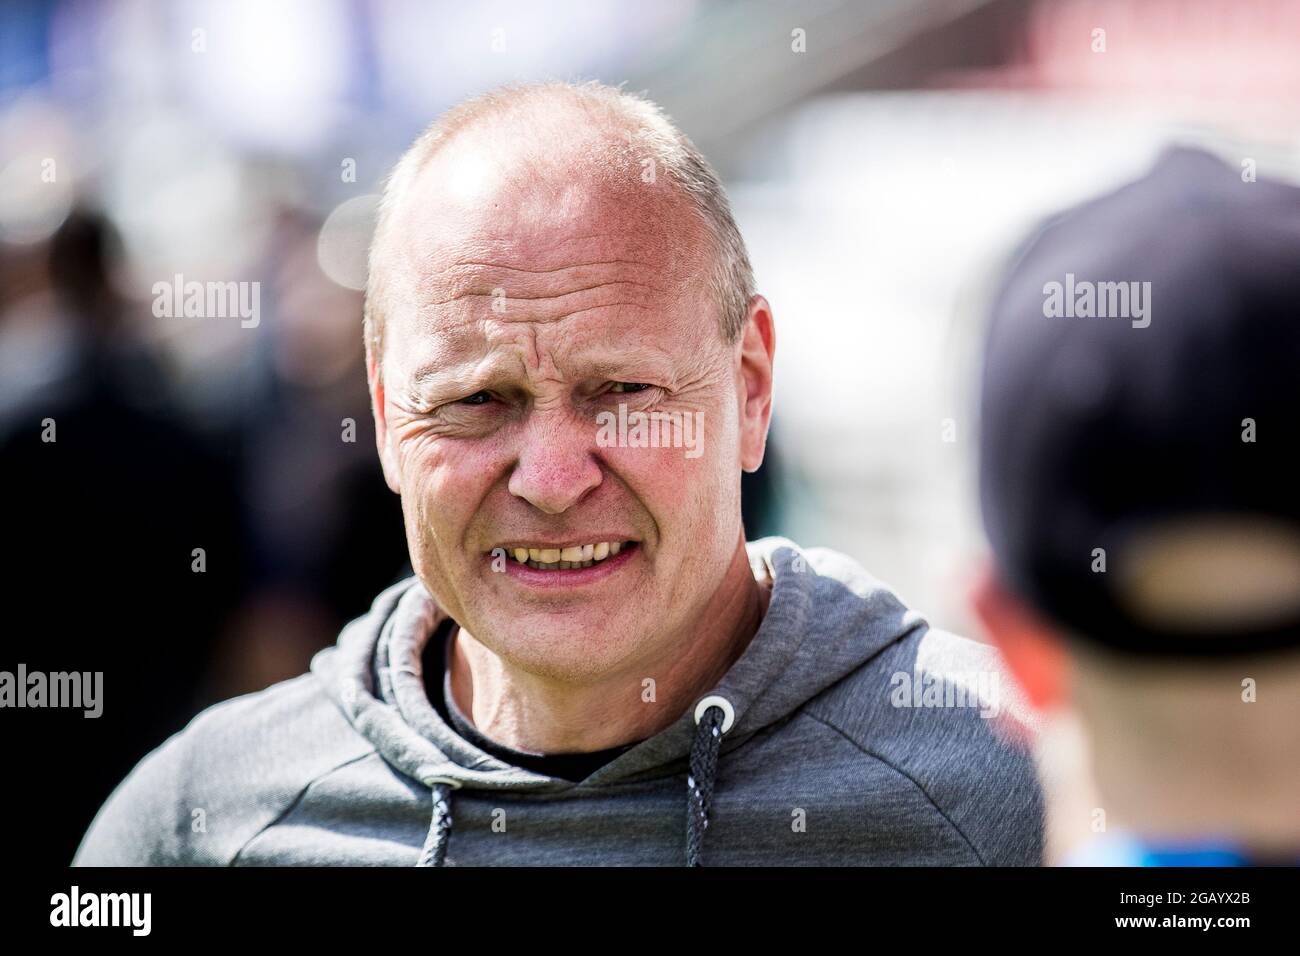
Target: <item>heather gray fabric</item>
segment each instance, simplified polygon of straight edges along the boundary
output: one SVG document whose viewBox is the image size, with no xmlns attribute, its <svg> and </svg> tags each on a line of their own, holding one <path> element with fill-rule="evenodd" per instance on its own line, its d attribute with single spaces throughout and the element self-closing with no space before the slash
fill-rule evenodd
<svg viewBox="0 0 1300 956">
<path fill-rule="evenodd" d="M 509 766 L 462 739 L 442 720 L 425 696 L 420 654 L 437 621 L 436 607 L 413 577 L 379 594 L 370 612 L 345 627 L 336 645 L 315 656 L 310 674 L 210 707 L 141 762 L 102 807 L 76 854 L 73 865 L 428 865 L 439 839 L 444 865 L 682 865 L 686 862 L 688 761 L 697 732 L 692 708 L 670 725 L 576 784 Z M 1013 740 L 1034 728 L 992 648 L 934 629 L 852 560 L 828 549 L 801 549 L 786 538 L 765 538 L 747 544 L 756 575 L 775 580 L 766 616 L 752 643 L 713 690 L 734 707 L 735 723 L 720 739 L 707 825 L 698 832 L 701 865 L 1038 865 L 1042 846 L 1042 799 L 1027 752 Z"/>
</svg>

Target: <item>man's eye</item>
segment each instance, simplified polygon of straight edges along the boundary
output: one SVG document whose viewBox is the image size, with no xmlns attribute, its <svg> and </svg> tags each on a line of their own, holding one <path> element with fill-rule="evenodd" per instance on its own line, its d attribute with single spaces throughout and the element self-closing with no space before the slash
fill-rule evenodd
<svg viewBox="0 0 1300 956">
<path fill-rule="evenodd" d="M 619 382 L 613 384 L 610 391 L 616 393 L 628 393 L 639 392 L 651 388 L 651 385 L 643 383 L 635 383 Z"/>
<path fill-rule="evenodd" d="M 474 405 L 480 405 L 485 404 L 492 400 L 489 393 L 485 391 L 479 391 L 458 401 L 459 404 Z"/>
</svg>

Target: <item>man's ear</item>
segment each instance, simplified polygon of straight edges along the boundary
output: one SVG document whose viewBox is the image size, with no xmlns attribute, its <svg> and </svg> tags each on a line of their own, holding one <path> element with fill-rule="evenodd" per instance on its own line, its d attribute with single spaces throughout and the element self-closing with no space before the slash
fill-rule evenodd
<svg viewBox="0 0 1300 956">
<path fill-rule="evenodd" d="M 1069 656 L 1060 638 L 1028 607 L 1000 583 L 991 562 L 984 563 L 971 590 L 970 600 L 974 610 L 993 643 L 999 650 L 1008 668 L 1032 705 L 1039 711 L 1054 710 L 1068 702 Z"/>
<path fill-rule="evenodd" d="M 767 300 L 760 294 L 751 298 L 740 345 L 740 400 L 741 466 L 745 472 L 755 472 L 762 464 L 770 420 L 772 399 L 775 340 L 774 320 Z"/>
<path fill-rule="evenodd" d="M 368 385 L 371 398 L 377 449 L 386 482 L 393 492 L 400 495 L 400 482 L 399 473 L 387 426 L 384 384 L 379 360 L 374 353 L 374 349 L 368 347 L 366 356 Z"/>
</svg>

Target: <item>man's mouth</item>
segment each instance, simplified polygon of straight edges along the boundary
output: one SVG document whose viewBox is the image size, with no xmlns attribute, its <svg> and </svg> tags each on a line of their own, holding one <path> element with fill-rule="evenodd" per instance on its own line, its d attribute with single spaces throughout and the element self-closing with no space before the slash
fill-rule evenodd
<svg viewBox="0 0 1300 956">
<path fill-rule="evenodd" d="M 597 541 L 586 544 L 538 547 L 507 546 L 503 548 L 515 562 L 536 570 L 547 571 L 573 570 L 591 567 L 619 554 L 625 549 L 635 547 L 637 541 Z"/>
</svg>

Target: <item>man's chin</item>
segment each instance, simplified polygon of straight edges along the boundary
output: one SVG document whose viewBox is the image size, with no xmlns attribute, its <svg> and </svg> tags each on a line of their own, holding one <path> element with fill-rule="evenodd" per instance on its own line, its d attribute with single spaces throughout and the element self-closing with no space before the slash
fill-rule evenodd
<svg viewBox="0 0 1300 956">
<path fill-rule="evenodd" d="M 468 628 L 476 640 L 510 665 L 539 676 L 568 681 L 595 680 L 615 672 L 636 656 L 649 637 L 641 632 L 648 618 L 602 607 L 575 607 L 562 612 L 527 609 L 494 612 L 480 630 Z"/>
</svg>

